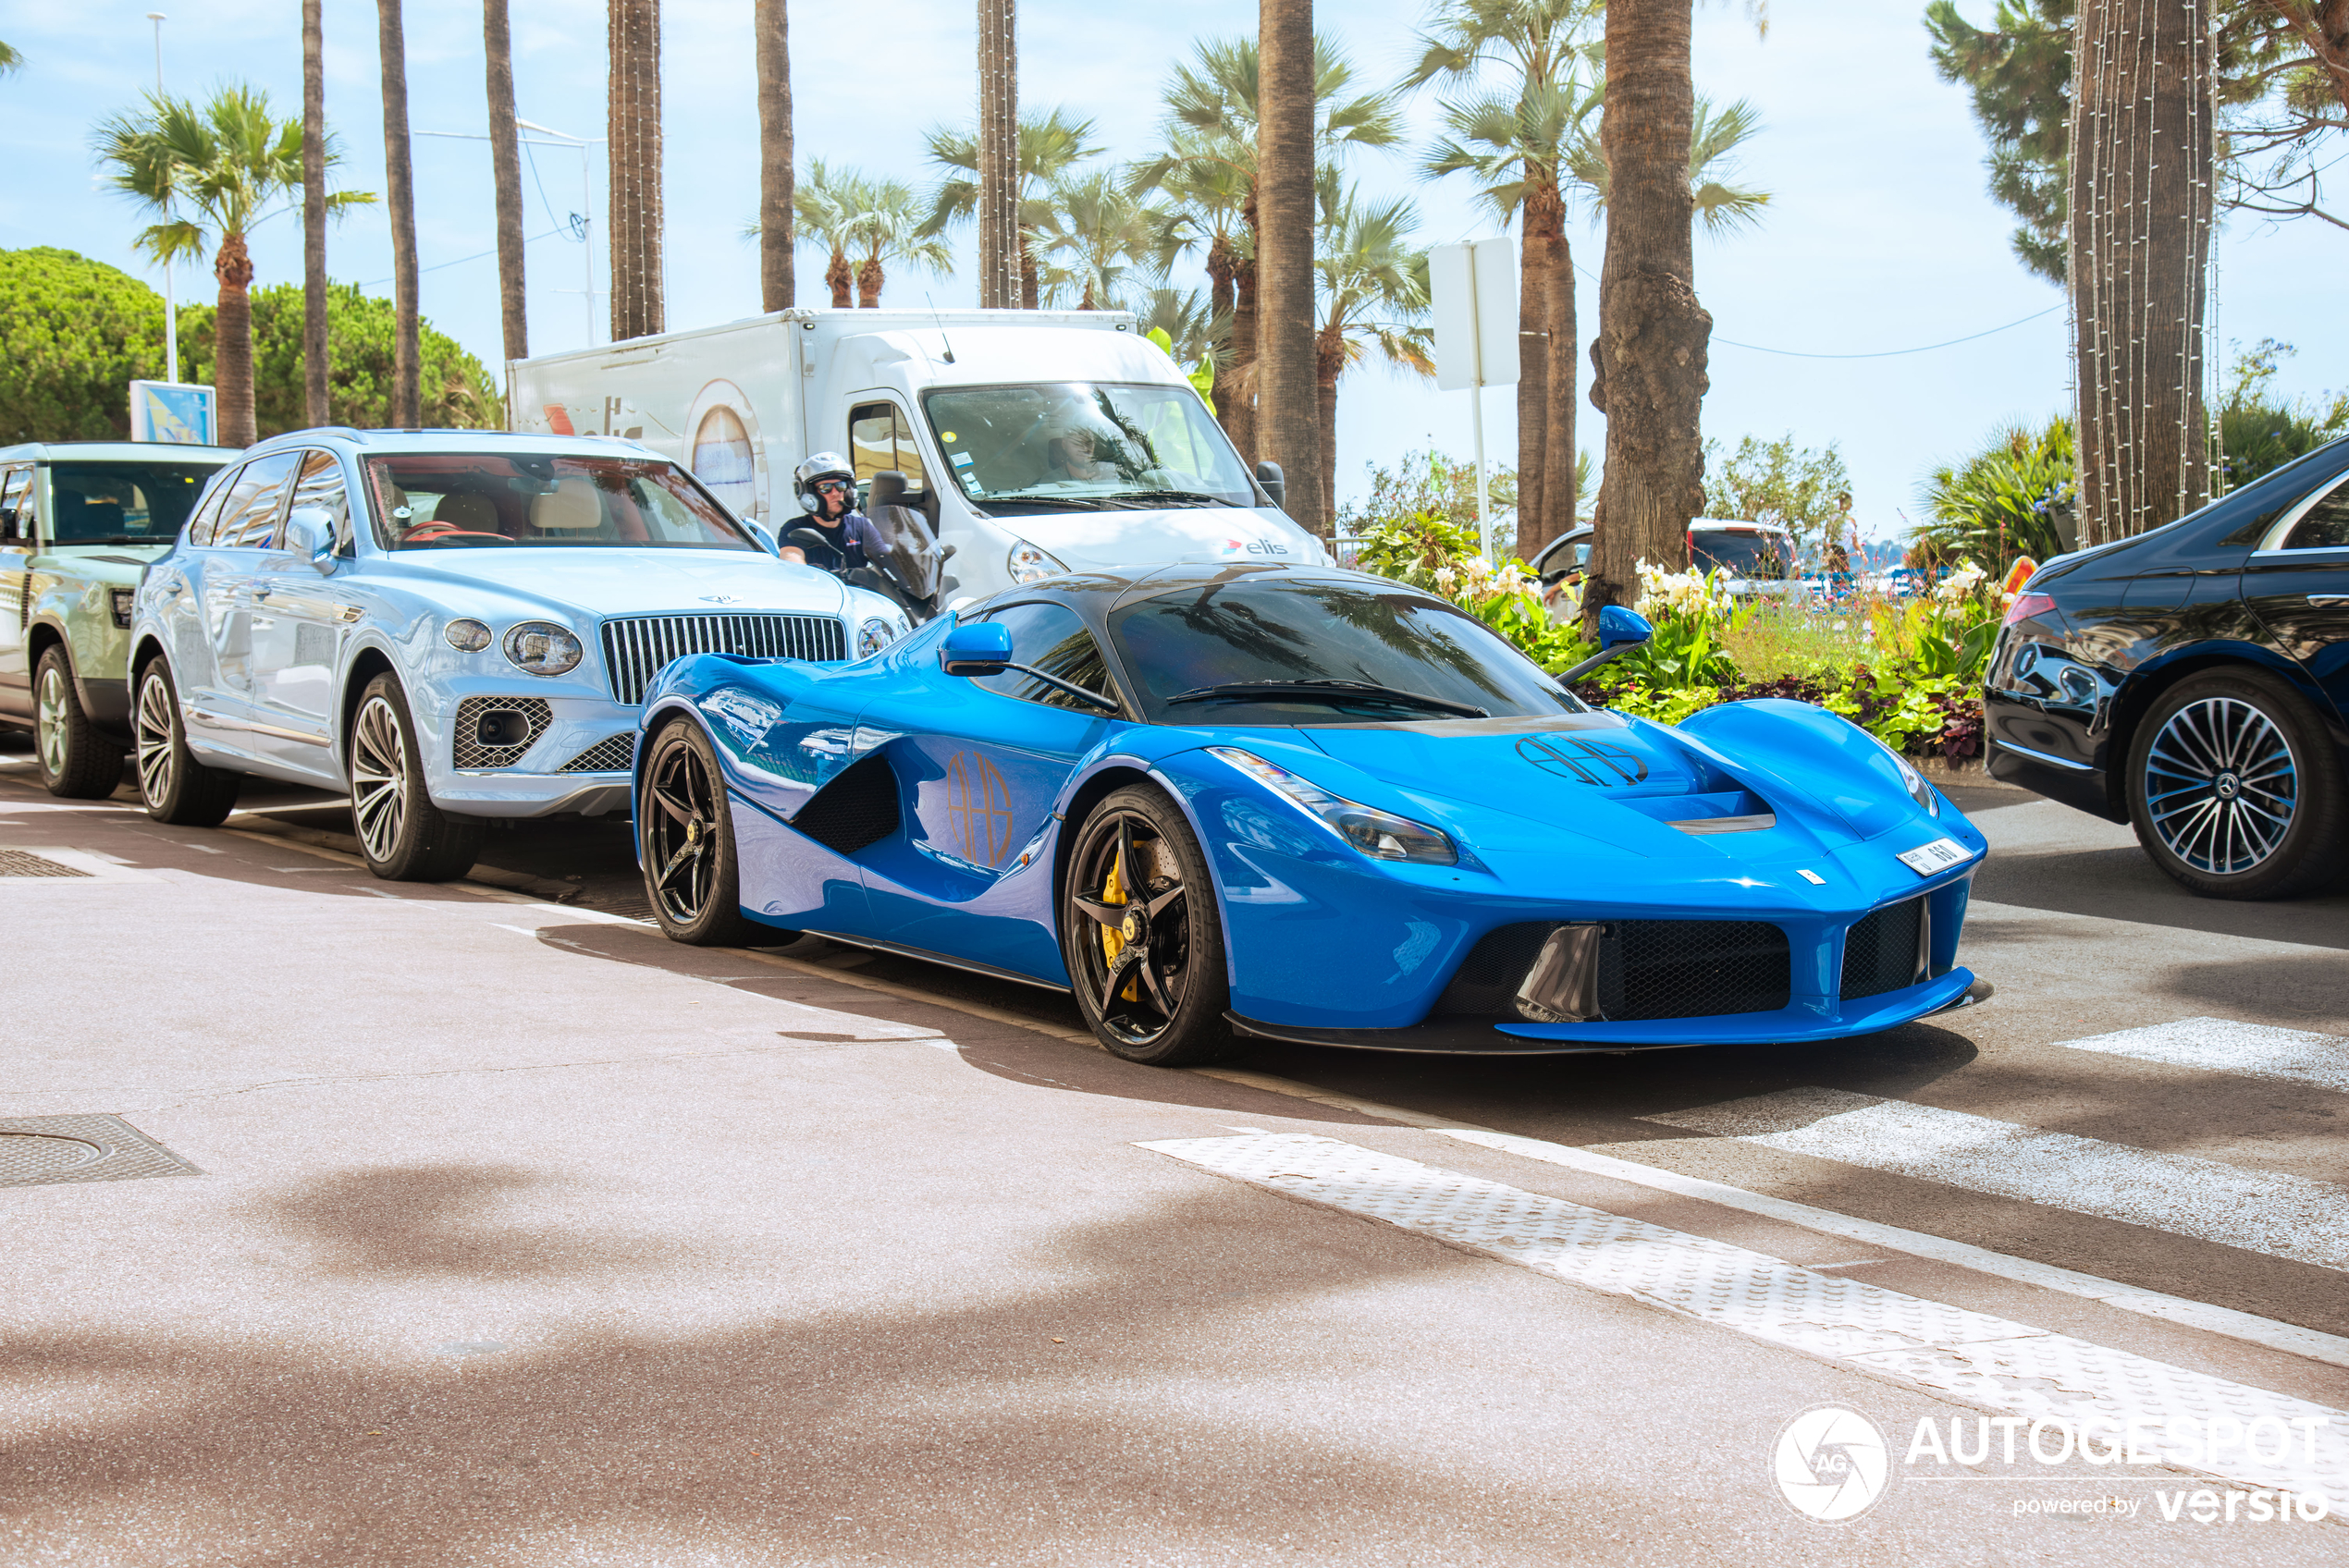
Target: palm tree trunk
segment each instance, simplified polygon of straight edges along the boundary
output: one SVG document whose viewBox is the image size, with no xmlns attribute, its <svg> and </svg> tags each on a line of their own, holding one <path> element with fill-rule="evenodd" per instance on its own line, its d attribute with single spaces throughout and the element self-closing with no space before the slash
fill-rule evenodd
<svg viewBox="0 0 2349 1568">
<path fill-rule="evenodd" d="M 1519 448 L 1517 554 L 1527 560 L 1548 535 L 1551 515 L 1547 503 L 1550 414 L 1549 361 L 1551 285 L 1556 250 L 1563 228 L 1563 207 L 1554 180 L 1536 178 L 1527 180 L 1522 217 L 1519 293 L 1519 373 L 1517 389 Z"/>
<path fill-rule="evenodd" d="M 1548 277 L 1547 338 L 1542 340 L 1549 395 L 1544 433 L 1544 514 L 1540 521 L 1539 537 L 1531 542 L 1535 549 L 1576 526 L 1577 505 L 1576 397 L 1578 374 L 1578 324 L 1571 248 L 1562 227 L 1553 245 Z"/>
<path fill-rule="evenodd" d="M 756 0 L 754 22 L 761 158 L 759 225 L 762 309 L 770 312 L 791 309 L 795 301 L 793 203 L 794 187 L 793 111 L 790 81 L 786 0 Z"/>
<path fill-rule="evenodd" d="M 1593 572 L 1583 598 L 1586 630 L 1605 604 L 1638 602 L 1640 561 L 1677 570 L 1687 565 L 1686 524 L 1703 507 L 1700 422 L 1711 321 L 1692 288 L 1692 201 L 1687 172 L 1694 104 L 1691 72 L 1691 0 L 1611 0 L 1605 23 L 1608 80 L 1600 137 L 1609 167 L 1606 239 L 1591 399 L 1608 420 Z"/>
<path fill-rule="evenodd" d="M 1228 407 L 1219 393 L 1219 412 L 1227 434 L 1246 462 L 1252 467 L 1258 459 L 1257 383 L 1256 369 L 1260 319 L 1256 254 L 1256 203 L 1251 192 L 1242 214 L 1251 241 L 1246 254 L 1235 257 L 1233 323 Z"/>
<path fill-rule="evenodd" d="M 662 157 L 659 0 L 609 0 L 609 221 L 608 225 L 611 278 L 611 336 L 615 341 L 657 334 L 664 330 Z"/>
<path fill-rule="evenodd" d="M 830 293 L 831 309 L 842 310 L 853 308 L 852 291 L 855 275 L 844 251 L 836 245 L 832 251 L 824 276 Z"/>
<path fill-rule="evenodd" d="M 1020 293 L 1020 308 L 1032 311 L 1039 308 L 1039 278 L 1031 239 L 1023 231 L 1021 241 L 1020 263 L 1021 272 Z"/>
<path fill-rule="evenodd" d="M 1022 290 L 1023 250 L 1019 218 L 1022 182 L 1018 153 L 1016 0 L 978 0 L 977 54 L 979 91 L 979 119 L 977 146 L 979 306 L 990 309 L 1010 309 Z"/>
<path fill-rule="evenodd" d="M 1257 195 L 1260 227 L 1256 271 L 1259 294 L 1256 440 L 1262 458 L 1283 465 L 1289 517 L 1310 528 L 1326 532 L 1328 515 L 1322 489 L 1314 369 L 1314 74 L 1311 0 L 1261 0 Z"/>
<path fill-rule="evenodd" d="M 304 263 L 302 350 L 305 421 L 314 427 L 331 423 L 327 302 L 326 229 L 323 68 L 322 0 L 302 0 L 303 93 L 302 160 Z"/>
<path fill-rule="evenodd" d="M 885 279 L 882 262 L 877 252 L 867 256 L 857 267 L 855 279 L 858 296 L 857 304 L 859 308 L 879 308 Z"/>
<path fill-rule="evenodd" d="M 519 144 L 512 69 L 508 0 L 484 0 L 484 17 L 488 116 L 493 168 L 503 350 L 508 361 L 528 358 L 523 221 Z"/>
<path fill-rule="evenodd" d="M 1238 375 L 1239 336 L 1235 286 L 1240 260 L 1229 234 L 1219 229 L 1212 239 L 1205 263 L 1211 282 L 1211 324 L 1220 319 L 1229 324 L 1224 350 L 1216 358 L 1211 392 L 1217 417 L 1228 437 L 1246 454 L 1239 433 L 1244 427 Z"/>
<path fill-rule="evenodd" d="M 257 440 L 250 293 L 253 270 L 242 234 L 225 234 L 215 257 L 215 271 L 218 285 L 214 353 L 221 445 L 242 447 Z"/>
<path fill-rule="evenodd" d="M 415 428 L 421 424 L 418 271 L 401 0 L 378 0 L 380 58 L 385 133 L 387 201 L 392 235 L 395 303 L 394 377 L 391 405 L 392 423 L 399 428 Z"/>
<path fill-rule="evenodd" d="M 2163 524 L 2201 504 L 2208 486 L 2202 358 L 2213 165 L 2209 98 L 2211 51 L 2202 10 L 2190 0 L 2104 0 L 2080 7 L 2077 26 L 2069 207 L 2069 279 L 2075 334 L 2080 545 L 2109 543 Z"/>
<path fill-rule="evenodd" d="M 1333 319 L 1315 335 L 1316 424 L 1320 457 L 1319 478 L 1324 501 L 1334 520 L 1337 384 L 1345 366 L 1345 340 L 1341 324 Z"/>
</svg>

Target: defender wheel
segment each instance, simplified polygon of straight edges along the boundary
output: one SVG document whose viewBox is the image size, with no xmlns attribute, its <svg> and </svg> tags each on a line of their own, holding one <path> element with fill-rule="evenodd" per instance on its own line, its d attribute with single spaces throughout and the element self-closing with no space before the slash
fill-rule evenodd
<svg viewBox="0 0 2349 1568">
<path fill-rule="evenodd" d="M 675 942 L 699 946 L 741 946 L 764 936 L 740 913 L 739 865 L 723 776 L 709 741 L 695 723 L 680 717 L 660 730 L 650 745 L 637 810 L 640 858 L 647 897 L 662 932 Z"/>
<path fill-rule="evenodd" d="M 1099 802 L 1078 830 L 1062 898 L 1061 933 L 1066 964 L 1080 1008 L 1098 1038 L 1114 1054 L 1141 1064 L 1174 1067 L 1222 1060 L 1242 1050 L 1224 1020 L 1228 998 L 1224 944 L 1213 888 L 1203 856 L 1180 810 L 1161 790 L 1140 786 L 1120 790 Z"/>
<path fill-rule="evenodd" d="M 170 825 L 210 827 L 219 825 L 234 808 L 241 776 L 206 766 L 196 759 L 187 746 L 181 713 L 166 662 L 158 656 L 139 672 L 133 716 L 136 763 L 146 812 L 153 819 Z"/>
<path fill-rule="evenodd" d="M 67 654 L 61 645 L 46 649 L 39 661 L 34 683 L 36 754 L 43 782 L 53 795 L 75 799 L 103 799 L 112 794 L 121 782 L 125 759 L 122 749 L 98 733 L 80 706 Z"/>
<path fill-rule="evenodd" d="M 2199 672 L 2163 694 L 2138 727 L 2130 748 L 2125 783 L 2132 823 L 2146 854 L 2168 875 L 2198 896 L 2233 899 L 2279 899 L 2301 893 L 2333 877 L 2349 859 L 2349 799 L 2324 725 L 2288 682 L 2248 668 Z"/>
<path fill-rule="evenodd" d="M 373 679 L 364 690 L 350 732 L 351 811 L 364 861 L 375 876 L 395 881 L 447 881 L 461 876 L 477 860 L 484 829 L 482 819 L 442 811 L 430 799 L 422 764 L 422 750 L 400 682 L 386 672 Z"/>
</svg>

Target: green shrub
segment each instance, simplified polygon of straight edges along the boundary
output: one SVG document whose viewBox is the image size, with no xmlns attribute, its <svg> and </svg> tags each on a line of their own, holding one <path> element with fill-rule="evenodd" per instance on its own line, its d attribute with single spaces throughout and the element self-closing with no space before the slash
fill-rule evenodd
<svg viewBox="0 0 2349 1568">
<path fill-rule="evenodd" d="M 105 263 L 59 248 L 0 251 L 0 442 L 126 439 L 129 433 L 129 381 L 162 378 L 166 372 L 163 299 L 141 281 Z"/>
<path fill-rule="evenodd" d="M 392 300 L 363 293 L 356 284 L 338 284 L 328 288 L 329 423 L 370 429 L 392 424 L 395 310 Z M 284 284 L 252 291 L 256 418 L 260 438 L 308 426 L 302 355 L 303 297 L 299 285 Z M 498 383 L 485 364 L 427 322 L 420 327 L 421 422 L 426 428 L 499 429 L 505 423 Z M 183 373 L 191 381 L 210 380 L 214 360 L 214 306 L 194 304 L 180 311 Z"/>
</svg>

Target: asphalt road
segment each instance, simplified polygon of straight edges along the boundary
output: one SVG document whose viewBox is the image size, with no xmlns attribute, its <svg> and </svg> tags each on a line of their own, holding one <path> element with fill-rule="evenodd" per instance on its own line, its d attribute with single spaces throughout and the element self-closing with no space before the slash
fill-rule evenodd
<svg viewBox="0 0 2349 1568">
<path fill-rule="evenodd" d="M 85 876 L 0 876 L 9 949 L 0 1163 L 41 1117 L 117 1116 L 196 1172 L 4 1186 L 0 1561 L 121 1565 L 1759 1562 L 2338 1562 L 2341 1525 L 2234 1518 L 2223 1465 L 1914 1461 L 1916 1427 L 2036 1408 L 2297 1415 L 2349 1439 L 2349 1211 L 2341 1155 L 2349 1092 L 2349 896 L 2239 907 L 2182 896 L 2114 828 L 2012 791 L 1964 792 L 1991 842 L 1960 959 L 1997 987 L 1986 1004 L 1841 1047 L 1457 1060 L 1267 1047 L 1224 1077 L 1133 1068 L 1089 1047 L 1063 998 L 809 939 L 768 952 L 684 950 L 645 928 L 623 824 L 571 822 L 500 829 L 471 885 L 382 885 L 348 859 L 341 807 L 299 791 L 251 790 L 227 832 L 161 828 L 127 802 L 54 802 L 0 742 L 0 844 Z M 1789 1505 L 1770 1458 L 1790 1418 L 1835 1402 L 1888 1434 L 1897 1482 L 1864 1515 L 1831 1529 Z M 1955 1379 L 1927 1363 L 1965 1331 L 1886 1332 L 1916 1305 L 2042 1348 Z M 1823 1317 L 1798 1298 L 1848 1280 Z"/>
</svg>

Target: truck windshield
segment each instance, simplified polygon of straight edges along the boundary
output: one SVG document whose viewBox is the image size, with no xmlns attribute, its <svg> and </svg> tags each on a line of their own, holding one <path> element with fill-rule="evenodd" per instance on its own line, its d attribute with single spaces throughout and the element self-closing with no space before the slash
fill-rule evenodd
<svg viewBox="0 0 2349 1568">
<path fill-rule="evenodd" d="M 1188 506 L 1253 507 L 1254 490 L 1230 443 L 1197 395 L 1187 387 L 1143 384 L 1062 383 L 941 389 L 926 395 L 923 407 L 956 484 L 972 502 L 990 507 L 1109 509 Z"/>
<path fill-rule="evenodd" d="M 693 481 L 668 461 L 599 457 L 412 453 L 367 458 L 364 464 L 372 494 L 375 536 L 385 550 L 510 546 L 675 548 L 754 552 L 758 548 Z"/>
<path fill-rule="evenodd" d="M 49 472 L 52 512 L 49 523 L 49 541 L 55 545 L 168 544 L 175 538 L 205 484 L 222 465 L 217 462 L 69 462 L 52 465 Z"/>
</svg>

